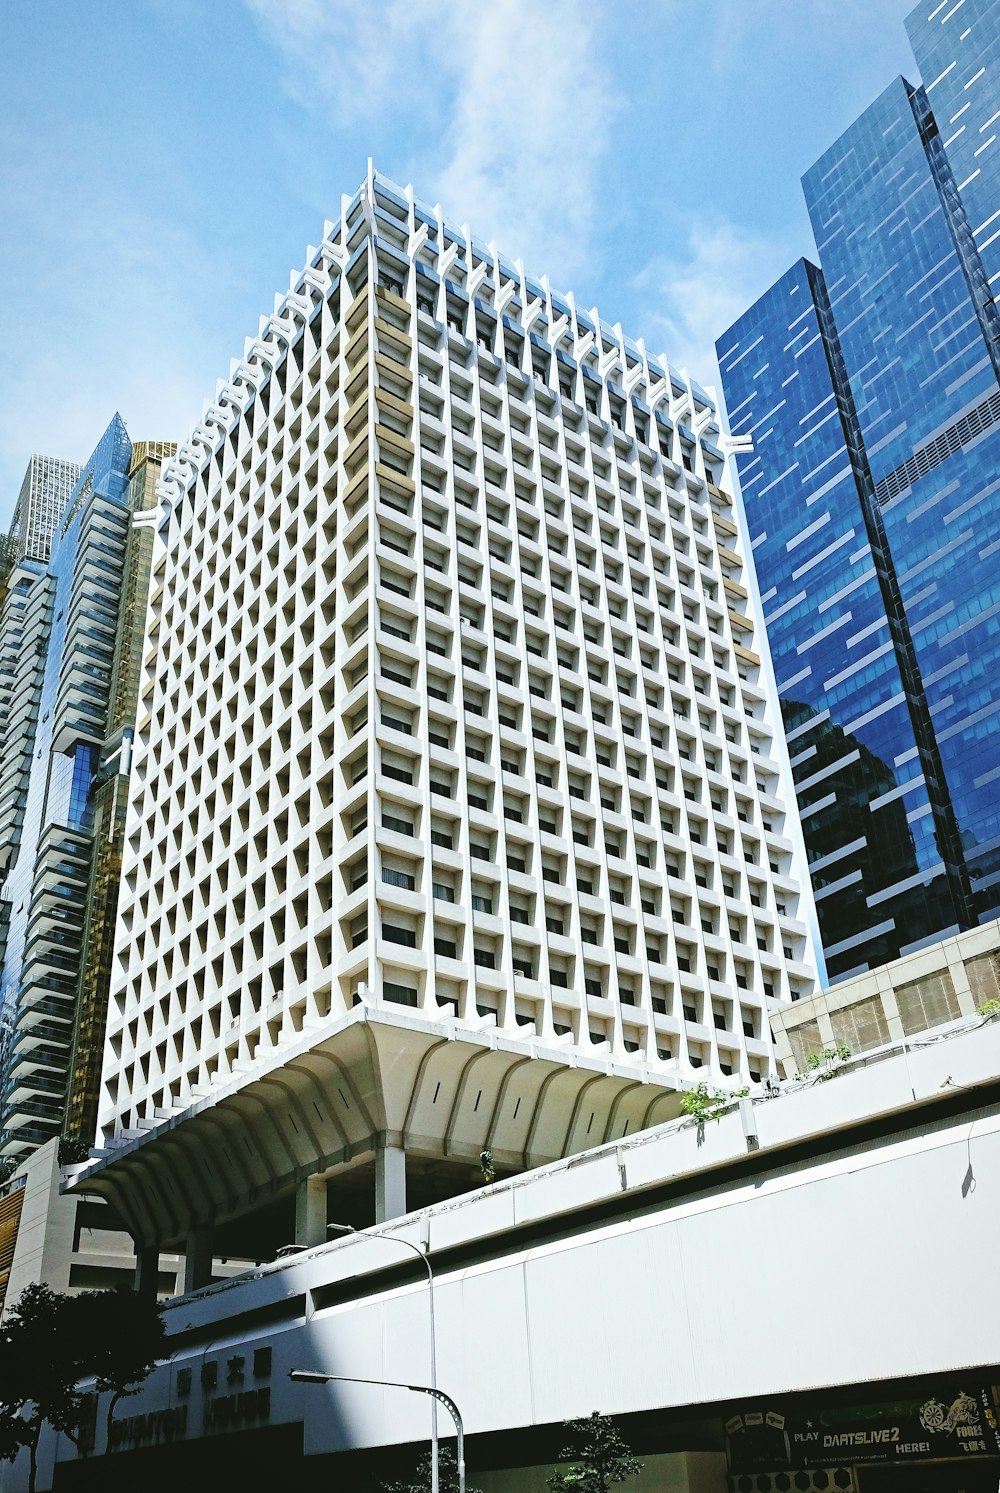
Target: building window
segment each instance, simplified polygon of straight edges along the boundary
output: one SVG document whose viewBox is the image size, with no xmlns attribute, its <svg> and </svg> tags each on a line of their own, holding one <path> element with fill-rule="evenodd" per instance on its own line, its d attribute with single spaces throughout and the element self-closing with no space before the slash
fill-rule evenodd
<svg viewBox="0 0 1000 1493">
<path fill-rule="evenodd" d="M 407 1006 L 414 1007 L 418 1006 L 418 994 L 417 989 L 394 982 L 384 981 L 382 988 L 383 998 L 388 1001 Z"/>
</svg>

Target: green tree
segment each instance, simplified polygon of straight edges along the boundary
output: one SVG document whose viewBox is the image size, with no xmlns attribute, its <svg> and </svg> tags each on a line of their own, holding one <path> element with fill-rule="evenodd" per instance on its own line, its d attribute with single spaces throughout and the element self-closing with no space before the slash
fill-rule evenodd
<svg viewBox="0 0 1000 1493">
<path fill-rule="evenodd" d="M 42 1427 L 46 1422 L 85 1452 L 80 1433 L 88 1398 L 78 1387 L 81 1379 L 94 1377 L 96 1389 L 112 1392 L 107 1421 L 109 1436 L 113 1409 L 123 1395 L 134 1393 L 153 1367 L 165 1333 L 159 1307 L 127 1292 L 90 1292 L 75 1296 L 56 1292 L 43 1283 L 31 1283 L 24 1290 L 0 1327 L 0 1459 L 13 1461 L 24 1447 L 29 1452 L 29 1489 L 34 1493 L 37 1475 L 37 1451 Z"/>
<path fill-rule="evenodd" d="M 160 1307 L 155 1303 L 126 1290 L 87 1292 L 75 1298 L 78 1326 L 85 1350 L 85 1374 L 94 1376 L 96 1391 L 110 1393 L 106 1416 L 106 1452 L 111 1450 L 111 1431 L 114 1412 L 120 1400 L 137 1393 L 163 1353 L 166 1330 Z"/>
<path fill-rule="evenodd" d="M 63 1136 L 59 1138 L 58 1149 L 58 1162 L 60 1166 L 69 1166 L 81 1164 L 87 1162 L 90 1157 L 90 1148 L 86 1143 L 74 1137 Z"/>
<path fill-rule="evenodd" d="M 381 1493 L 428 1493 L 432 1486 L 432 1454 L 429 1449 L 421 1455 L 409 1477 L 381 1484 Z M 439 1493 L 458 1493 L 458 1473 L 456 1452 L 446 1443 L 439 1443 Z M 467 1486 L 466 1493 L 480 1493 L 477 1489 Z"/>
<path fill-rule="evenodd" d="M 641 1465 L 631 1452 L 612 1418 L 595 1411 L 588 1417 L 564 1423 L 571 1439 L 559 1456 L 562 1461 L 572 1461 L 575 1465 L 557 1472 L 547 1480 L 548 1487 L 558 1493 L 562 1490 L 571 1490 L 575 1493 L 606 1493 L 615 1485 L 641 1473 Z"/>
</svg>

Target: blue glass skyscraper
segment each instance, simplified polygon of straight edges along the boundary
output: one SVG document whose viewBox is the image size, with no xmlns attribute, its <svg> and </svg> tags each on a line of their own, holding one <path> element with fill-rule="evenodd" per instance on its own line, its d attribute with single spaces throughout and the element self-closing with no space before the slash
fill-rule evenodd
<svg viewBox="0 0 1000 1493">
<path fill-rule="evenodd" d="M 995 913 L 1000 899 L 1000 319 L 975 233 L 986 203 L 965 203 L 929 93 L 898 78 L 805 175 L 803 186 L 823 269 L 801 260 L 718 343 L 720 366 L 733 431 L 753 435 L 754 453 L 738 460 L 791 752 L 829 971 L 835 979 Z M 995 64 L 976 80 L 978 117 L 1000 110 L 1000 71 Z M 989 5 L 963 0 L 987 42 L 997 34 Z M 913 36 L 935 23 L 921 13 L 910 21 Z"/>
<path fill-rule="evenodd" d="M 905 23 L 944 151 L 994 298 L 1000 297 L 1000 119 L 998 99 L 1000 68 L 1000 10 L 994 0 L 945 0 L 923 0 L 908 16 Z"/>
<path fill-rule="evenodd" d="M 29 560 L 14 569 L 0 621 L 0 653 L 8 649 L 13 661 L 11 720 L 0 743 L 0 782 L 10 789 L 0 796 L 0 1149 L 15 1156 L 61 1132 L 73 1042 L 93 843 L 91 790 L 105 733 L 118 624 L 122 570 L 128 531 L 127 478 L 132 448 L 121 419 L 115 416 L 77 481 L 53 539 L 48 565 Z"/>
</svg>

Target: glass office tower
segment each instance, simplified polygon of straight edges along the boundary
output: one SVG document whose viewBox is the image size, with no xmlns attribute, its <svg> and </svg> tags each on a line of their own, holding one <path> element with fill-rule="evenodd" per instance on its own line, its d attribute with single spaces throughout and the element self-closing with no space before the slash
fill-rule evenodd
<svg viewBox="0 0 1000 1493">
<path fill-rule="evenodd" d="M 95 1130 L 125 830 L 133 742 L 142 682 L 142 662 L 153 550 L 158 517 L 156 487 L 163 463 L 175 452 L 174 444 L 142 440 L 132 444 L 128 474 L 127 505 L 132 518 L 126 542 L 117 635 L 111 679 L 107 729 L 91 791 L 94 850 L 87 908 L 72 1058 L 66 1103 L 65 1134 L 89 1144 Z"/>
<path fill-rule="evenodd" d="M 15 671 L 7 729 L 0 743 L 0 907 L 3 936 L 0 959 L 0 1151 L 17 1156 L 61 1132 L 73 1037 L 93 844 L 92 786 L 106 727 L 111 670 L 117 635 L 120 588 L 129 516 L 125 493 L 132 447 L 120 417 L 115 416 L 75 485 L 63 518 L 53 537 L 48 565 L 26 558 L 15 572 L 0 623 L 0 656 L 10 656 Z"/>
<path fill-rule="evenodd" d="M 928 93 L 898 78 L 806 174 L 803 185 L 823 270 L 801 260 L 719 342 L 720 365 L 733 431 L 753 435 L 754 452 L 738 464 L 790 742 L 829 972 L 835 978 L 882 963 L 907 949 L 996 913 L 1000 892 L 1000 624 L 1000 480 L 1000 324 L 987 273 Z"/>
<path fill-rule="evenodd" d="M 949 0 L 942 6 L 938 0 L 923 0 L 905 20 L 907 34 L 923 78 L 934 119 L 994 297 L 1000 296 L 1000 84 L 1000 10 L 994 0 Z"/>
<path fill-rule="evenodd" d="M 866 964 L 884 963 L 898 953 L 897 924 L 946 927 L 961 921 L 949 877 L 938 854 L 930 795 L 888 604 L 885 568 L 878 533 L 871 534 L 859 498 L 863 462 L 852 448 L 850 405 L 835 383 L 822 275 L 802 259 L 753 308 L 741 321 L 741 350 L 723 361 L 733 427 L 754 429 L 756 450 L 739 468 L 763 602 L 828 965 L 833 977 L 856 966 L 862 947 Z"/>
<path fill-rule="evenodd" d="M 53 534 L 66 507 L 75 484 L 80 477 L 81 467 L 76 463 L 35 453 L 30 459 L 15 508 L 9 537 L 16 557 L 47 561 Z"/>
</svg>

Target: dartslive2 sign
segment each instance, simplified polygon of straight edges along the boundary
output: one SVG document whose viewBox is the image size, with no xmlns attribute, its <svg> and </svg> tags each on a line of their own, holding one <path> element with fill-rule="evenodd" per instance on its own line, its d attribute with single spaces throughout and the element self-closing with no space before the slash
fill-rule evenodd
<svg viewBox="0 0 1000 1493">
<path fill-rule="evenodd" d="M 1000 1451 L 998 1416 L 999 1387 L 977 1386 L 918 1399 L 866 1405 L 797 1407 L 787 1413 L 779 1408 L 751 1408 L 731 1418 L 726 1425 L 730 1470 L 735 1472 L 763 1468 L 828 1466 L 840 1463 L 879 1462 L 997 1455 Z"/>
</svg>

